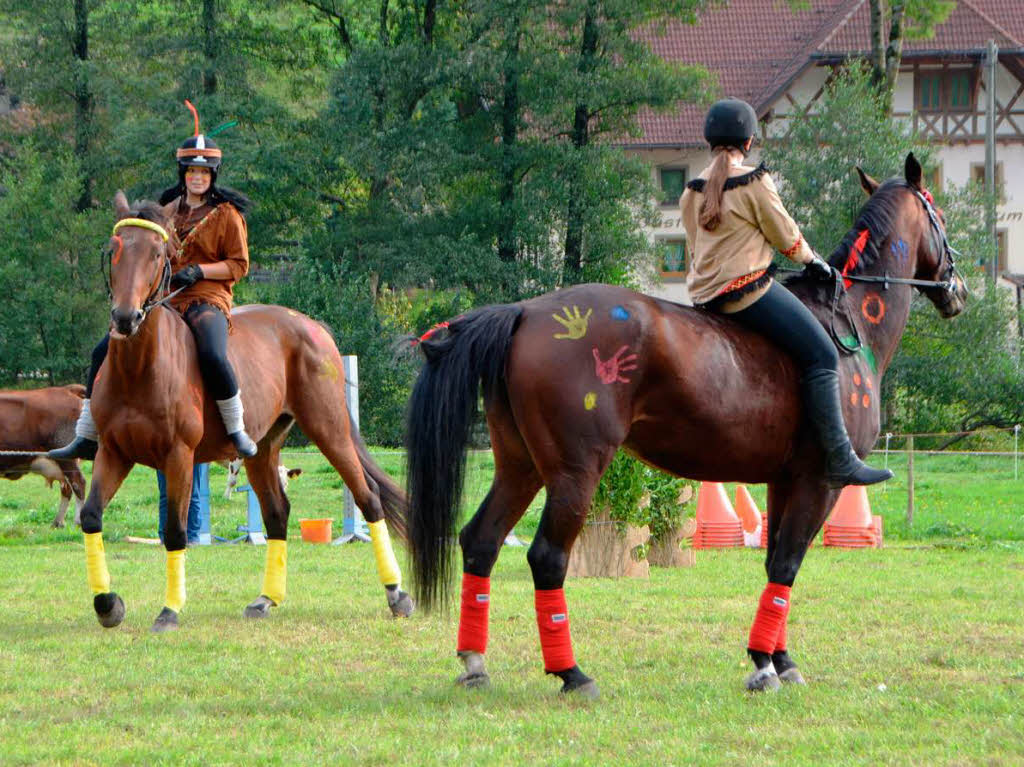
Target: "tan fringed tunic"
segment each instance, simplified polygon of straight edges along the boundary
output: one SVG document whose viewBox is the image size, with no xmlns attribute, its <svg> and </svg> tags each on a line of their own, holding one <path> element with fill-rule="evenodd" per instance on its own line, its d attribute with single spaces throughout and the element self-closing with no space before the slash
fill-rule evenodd
<svg viewBox="0 0 1024 767">
<path fill-rule="evenodd" d="M 183 197 L 178 199 L 178 206 L 173 221 L 181 246 L 175 260 L 175 272 L 191 264 L 203 265 L 223 262 L 230 266 L 231 280 L 201 279 L 171 300 L 171 305 L 181 314 L 192 305 L 207 303 L 217 307 L 229 318 L 233 302 L 233 285 L 247 274 L 249 266 L 246 223 L 243 217 L 233 205 L 224 201 L 215 207 L 205 204 L 196 208 L 188 208 Z"/>
<path fill-rule="evenodd" d="M 764 163 L 755 169 L 734 165 L 725 184 L 721 208 L 721 221 L 713 232 L 700 227 L 699 218 L 705 184 L 710 168 L 688 183 L 680 200 L 683 223 L 687 234 L 691 259 L 686 281 L 690 297 L 697 306 L 747 297 L 746 305 L 752 303 L 769 288 L 773 251 L 777 250 L 795 262 L 805 264 L 812 260 L 813 252 L 804 240 L 797 225 L 786 211 Z"/>
</svg>

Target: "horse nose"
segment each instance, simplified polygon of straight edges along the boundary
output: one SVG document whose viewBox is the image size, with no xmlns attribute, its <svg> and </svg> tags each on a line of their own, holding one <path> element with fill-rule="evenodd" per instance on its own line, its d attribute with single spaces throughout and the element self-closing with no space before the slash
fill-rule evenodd
<svg viewBox="0 0 1024 767">
<path fill-rule="evenodd" d="M 113 307 L 111 311 L 112 324 L 119 333 L 126 336 L 133 334 L 144 317 L 144 313 L 138 308 Z"/>
</svg>

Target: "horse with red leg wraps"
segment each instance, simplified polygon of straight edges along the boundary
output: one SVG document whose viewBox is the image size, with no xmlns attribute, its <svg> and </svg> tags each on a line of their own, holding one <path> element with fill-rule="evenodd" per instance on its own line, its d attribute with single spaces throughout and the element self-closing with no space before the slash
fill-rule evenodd
<svg viewBox="0 0 1024 767">
<path fill-rule="evenodd" d="M 748 689 L 776 688 L 780 681 L 804 681 L 787 651 L 786 625 L 790 590 L 810 541 L 821 527 L 839 492 L 826 482 L 822 450 L 802 416 L 796 364 L 770 342 L 722 316 L 663 301 L 612 285 L 579 285 L 516 304 L 485 307 L 457 319 L 419 345 L 428 359 L 416 383 L 409 410 L 409 533 L 415 589 L 421 605 L 428 608 L 445 597 L 452 570 L 450 550 L 459 509 L 467 439 L 481 383 L 496 469 L 490 492 L 458 538 L 463 552 L 462 600 L 457 649 L 466 669 L 459 681 L 467 687 L 485 683 L 490 573 L 505 537 L 543 485 L 548 497 L 528 557 L 535 585 L 535 603 L 545 670 L 563 679 L 563 691 L 595 696 L 597 687 L 575 662 L 563 586 L 570 549 L 584 522 L 597 483 L 619 446 L 659 469 L 692 479 L 768 484 L 768 581 L 747 646 L 756 668 L 748 679 Z M 879 433 L 881 380 L 907 323 L 914 286 L 920 289 L 946 318 L 961 312 L 968 293 L 955 269 L 942 222 L 921 182 L 921 167 L 910 154 L 903 177 L 879 185 L 861 172 L 861 182 L 870 197 L 830 262 L 845 274 L 848 287 L 799 276 L 788 283 L 846 349 L 840 363 L 845 420 L 854 448 L 861 457 L 869 452 Z"/>
<path fill-rule="evenodd" d="M 111 590 L 102 541 L 102 512 L 136 462 L 162 470 L 166 474 L 169 512 L 165 537 L 167 552 L 167 586 L 164 606 L 153 625 L 154 632 L 176 628 L 185 597 L 185 524 L 194 464 L 236 458 L 213 399 L 204 392 L 193 336 L 179 314 L 162 304 L 178 245 L 171 222 L 175 204 L 136 203 L 133 210 L 119 191 L 114 201 L 117 218 L 111 243 L 110 288 L 112 299 L 111 345 L 93 388 L 92 413 L 100 436 L 90 491 L 80 516 L 86 544 L 88 578 L 99 622 L 107 628 L 120 624 L 125 612 L 123 600 Z M 391 546 L 385 519 L 404 536 L 405 495 L 371 459 L 348 415 L 342 359 L 328 330 L 310 318 L 280 306 L 249 305 L 233 310 L 229 354 L 245 394 L 245 429 L 259 444 L 258 454 L 245 460 L 247 476 L 258 497 L 268 541 L 262 592 L 245 610 L 246 617 L 263 617 L 284 598 L 286 582 L 286 535 L 290 504 L 278 476 L 279 455 L 287 433 L 295 422 L 322 452 L 352 492 L 369 525 L 380 577 L 392 613 L 405 616 L 413 611 L 412 601 L 400 587 L 401 576 Z"/>
</svg>

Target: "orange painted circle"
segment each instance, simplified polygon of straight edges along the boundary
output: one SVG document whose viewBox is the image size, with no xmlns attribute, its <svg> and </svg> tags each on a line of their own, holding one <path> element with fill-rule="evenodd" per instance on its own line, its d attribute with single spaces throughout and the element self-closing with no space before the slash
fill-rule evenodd
<svg viewBox="0 0 1024 767">
<path fill-rule="evenodd" d="M 870 293 L 862 300 L 862 315 L 871 323 L 876 325 L 880 324 L 885 315 L 886 309 L 883 299 L 876 293 Z"/>
<path fill-rule="evenodd" d="M 856 392 L 852 392 L 851 395 L 850 400 L 851 398 L 851 404 L 855 406 L 857 405 L 858 397 Z"/>
<path fill-rule="evenodd" d="M 862 400 L 862 405 L 864 408 L 868 408 L 870 403 L 870 397 L 868 394 L 864 394 Z"/>
<path fill-rule="evenodd" d="M 871 380 L 870 377 L 864 379 L 866 387 L 869 391 L 873 389 L 873 385 Z"/>
<path fill-rule="evenodd" d="M 856 386 L 860 386 L 862 382 L 862 381 L 861 377 L 859 373 L 855 373 L 853 377 L 853 381 Z"/>
</svg>

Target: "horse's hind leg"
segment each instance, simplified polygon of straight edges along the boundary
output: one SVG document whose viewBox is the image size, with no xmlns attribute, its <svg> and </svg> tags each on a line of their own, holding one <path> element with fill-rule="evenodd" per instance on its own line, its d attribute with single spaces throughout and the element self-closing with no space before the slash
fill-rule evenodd
<svg viewBox="0 0 1024 767">
<path fill-rule="evenodd" d="M 356 504 L 367 521 L 373 545 L 379 579 L 384 587 L 389 608 L 395 617 L 408 617 L 413 611 L 412 599 L 401 587 L 401 573 L 392 546 L 376 481 L 364 471 L 352 437 L 347 408 L 340 391 L 322 391 L 323 400 L 318 400 L 311 385 L 300 403 L 295 403 L 296 417 L 303 432 L 315 443 L 338 473 L 352 493 Z M 328 405 L 336 397 L 336 405 Z"/>
<path fill-rule="evenodd" d="M 495 471 L 491 488 L 472 519 L 461 530 L 459 538 L 463 556 L 463 571 L 457 653 L 465 666 L 465 672 L 457 678 L 457 683 L 467 687 L 485 686 L 489 681 L 484 663 L 488 634 L 490 595 L 490 575 L 504 541 L 537 493 L 542 483 L 525 446 L 517 434 L 509 435 L 498 430 L 492 420 L 491 429 Z"/>
<path fill-rule="evenodd" d="M 757 614 L 748 639 L 748 653 L 755 665 L 755 671 L 749 675 L 746 683 L 748 690 L 757 691 L 775 689 L 782 682 L 803 684 L 804 680 L 788 653 L 787 628 L 791 589 L 808 547 L 823 523 L 836 499 L 838 492 L 830 489 L 817 478 L 805 478 L 770 484 L 768 494 L 770 531 L 766 565 L 768 583 L 761 597 Z"/>
<path fill-rule="evenodd" d="M 292 418 L 282 417 L 261 441 L 257 456 L 245 460 L 247 477 L 259 501 L 263 522 L 267 535 L 267 549 L 262 589 L 259 596 L 244 609 L 244 616 L 250 618 L 268 617 L 270 608 L 282 604 L 286 594 L 287 564 L 287 525 L 290 512 L 290 503 L 281 484 L 278 468 L 280 460 L 280 450 L 292 422 Z"/>
</svg>

